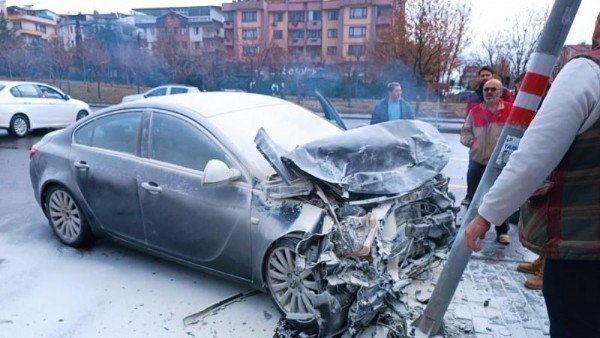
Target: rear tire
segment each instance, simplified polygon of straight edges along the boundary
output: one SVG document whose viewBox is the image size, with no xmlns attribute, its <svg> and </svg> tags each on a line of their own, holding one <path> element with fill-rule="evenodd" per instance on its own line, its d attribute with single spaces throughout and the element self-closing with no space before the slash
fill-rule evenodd
<svg viewBox="0 0 600 338">
<path fill-rule="evenodd" d="M 29 133 L 30 126 L 28 118 L 22 114 L 14 115 L 10 121 L 10 126 L 9 124 L 8 132 L 11 136 L 20 138 L 25 136 Z"/>
<path fill-rule="evenodd" d="M 76 116 L 76 121 L 77 121 L 89 115 L 87 111 L 83 110 L 82 110 L 78 112 Z"/>
<path fill-rule="evenodd" d="M 94 238 L 87 219 L 82 210 L 69 191 L 62 187 L 55 186 L 50 188 L 46 196 L 45 206 L 49 223 L 59 240 L 66 245 L 77 248 L 82 248 L 89 247 L 93 242 Z"/>
<path fill-rule="evenodd" d="M 295 272 L 296 250 L 297 245 L 300 239 L 295 237 L 284 237 L 275 243 L 269 251 L 265 259 L 264 272 L 267 287 L 269 294 L 277 308 L 287 318 L 288 313 L 306 313 L 312 316 L 315 311 L 311 301 L 308 295 L 310 293 L 317 294 L 321 292 L 321 287 L 320 276 L 316 275 L 314 271 L 307 270 L 297 273 Z M 311 329 L 315 329 L 318 325 L 315 319 L 305 321 L 300 321 L 294 320 L 291 324 L 297 328 L 302 330 Z"/>
</svg>

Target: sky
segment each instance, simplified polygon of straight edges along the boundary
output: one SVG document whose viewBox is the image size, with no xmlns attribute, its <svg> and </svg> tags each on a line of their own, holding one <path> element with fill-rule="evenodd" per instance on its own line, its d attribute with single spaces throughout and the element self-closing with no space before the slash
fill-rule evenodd
<svg viewBox="0 0 600 338">
<path fill-rule="evenodd" d="M 81 0 L 77 1 L 69 0 L 7 0 L 7 6 L 16 5 L 21 6 L 31 4 L 36 9 L 48 9 L 60 14 L 68 13 L 75 14 L 79 12 L 90 13 L 97 9 L 100 13 L 113 12 L 129 13 L 131 8 L 165 7 L 166 5 L 174 7 L 212 5 L 220 6 L 224 2 L 231 2 L 219 0 L 133 0 Z M 474 33 L 473 44 L 483 41 L 486 36 L 506 24 L 515 13 L 523 9 L 524 5 L 551 7 L 555 0 L 470 0 L 472 7 L 472 29 Z M 600 8 L 600 2 L 596 0 L 582 0 L 579 10 L 565 44 L 578 44 L 582 42 L 591 43 L 591 37 L 595 20 Z"/>
</svg>

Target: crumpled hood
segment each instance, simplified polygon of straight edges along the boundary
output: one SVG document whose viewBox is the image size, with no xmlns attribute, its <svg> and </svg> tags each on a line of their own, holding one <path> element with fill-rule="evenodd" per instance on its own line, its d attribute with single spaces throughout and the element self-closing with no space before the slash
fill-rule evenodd
<svg viewBox="0 0 600 338">
<path fill-rule="evenodd" d="M 292 151 L 281 156 L 283 163 L 316 178 L 338 186 L 345 192 L 365 194 L 399 194 L 416 189 L 439 173 L 445 166 L 449 159 L 450 148 L 437 129 L 428 123 L 414 120 L 399 120 L 353 129 L 297 147 Z"/>
</svg>

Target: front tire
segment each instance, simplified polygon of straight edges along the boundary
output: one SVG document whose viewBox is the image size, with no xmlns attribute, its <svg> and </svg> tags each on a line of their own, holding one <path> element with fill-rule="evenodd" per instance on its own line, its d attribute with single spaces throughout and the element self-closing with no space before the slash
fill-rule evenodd
<svg viewBox="0 0 600 338">
<path fill-rule="evenodd" d="M 296 272 L 295 267 L 297 254 L 296 249 L 299 239 L 294 237 L 284 237 L 274 244 L 268 253 L 265 262 L 265 278 L 269 294 L 279 311 L 286 316 L 291 313 L 300 314 L 307 314 L 307 317 L 312 317 L 315 311 L 310 298 L 309 294 L 317 294 L 321 292 L 320 278 L 311 270 L 307 270 Z M 317 324 L 311 320 L 309 322 L 303 323 L 296 323 L 296 326 L 300 325 L 312 326 Z"/>
<path fill-rule="evenodd" d="M 8 132 L 11 136 L 20 138 L 25 136 L 29 133 L 30 126 L 28 118 L 22 114 L 18 114 L 13 116 L 11 120 L 9 125 Z"/>
<path fill-rule="evenodd" d="M 82 248 L 89 247 L 93 241 L 93 236 L 86 217 L 80 207 L 71 194 L 71 193 L 62 187 L 54 186 L 48 191 L 45 204 L 46 208 L 46 212 L 50 225 L 54 232 L 61 242 L 69 246 L 77 248 Z"/>
</svg>

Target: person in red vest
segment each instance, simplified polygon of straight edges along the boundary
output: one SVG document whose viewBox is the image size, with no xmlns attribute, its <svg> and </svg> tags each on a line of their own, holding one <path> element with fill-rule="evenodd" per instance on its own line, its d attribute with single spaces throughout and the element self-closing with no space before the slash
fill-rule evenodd
<svg viewBox="0 0 600 338">
<path fill-rule="evenodd" d="M 460 132 L 460 142 L 465 146 L 469 148 L 469 165 L 467 175 L 467 196 L 472 197 L 475 193 L 506 121 L 512 108 L 512 104 L 500 99 L 503 87 L 501 82 L 496 79 L 489 79 L 483 87 L 484 101 L 472 108 L 466 118 Z M 502 244 L 506 245 L 510 244 L 510 238 L 508 234 L 509 227 L 507 222 L 504 220 L 496 226 L 497 241 Z"/>
<path fill-rule="evenodd" d="M 591 52 L 577 56 L 566 64 L 554 81 L 540 109 L 521 139 L 518 150 L 512 154 L 508 163 L 484 198 L 476 216 L 465 229 L 465 246 L 478 252 L 477 238 L 483 239 L 491 224 L 503 220 L 521 205 L 520 239 L 525 247 L 544 256 L 543 291 L 550 322 L 550 334 L 552 338 L 573 337 L 600 337 L 600 307 L 598 303 L 600 295 L 600 183 L 600 142 L 600 13 L 595 25 Z"/>
</svg>

